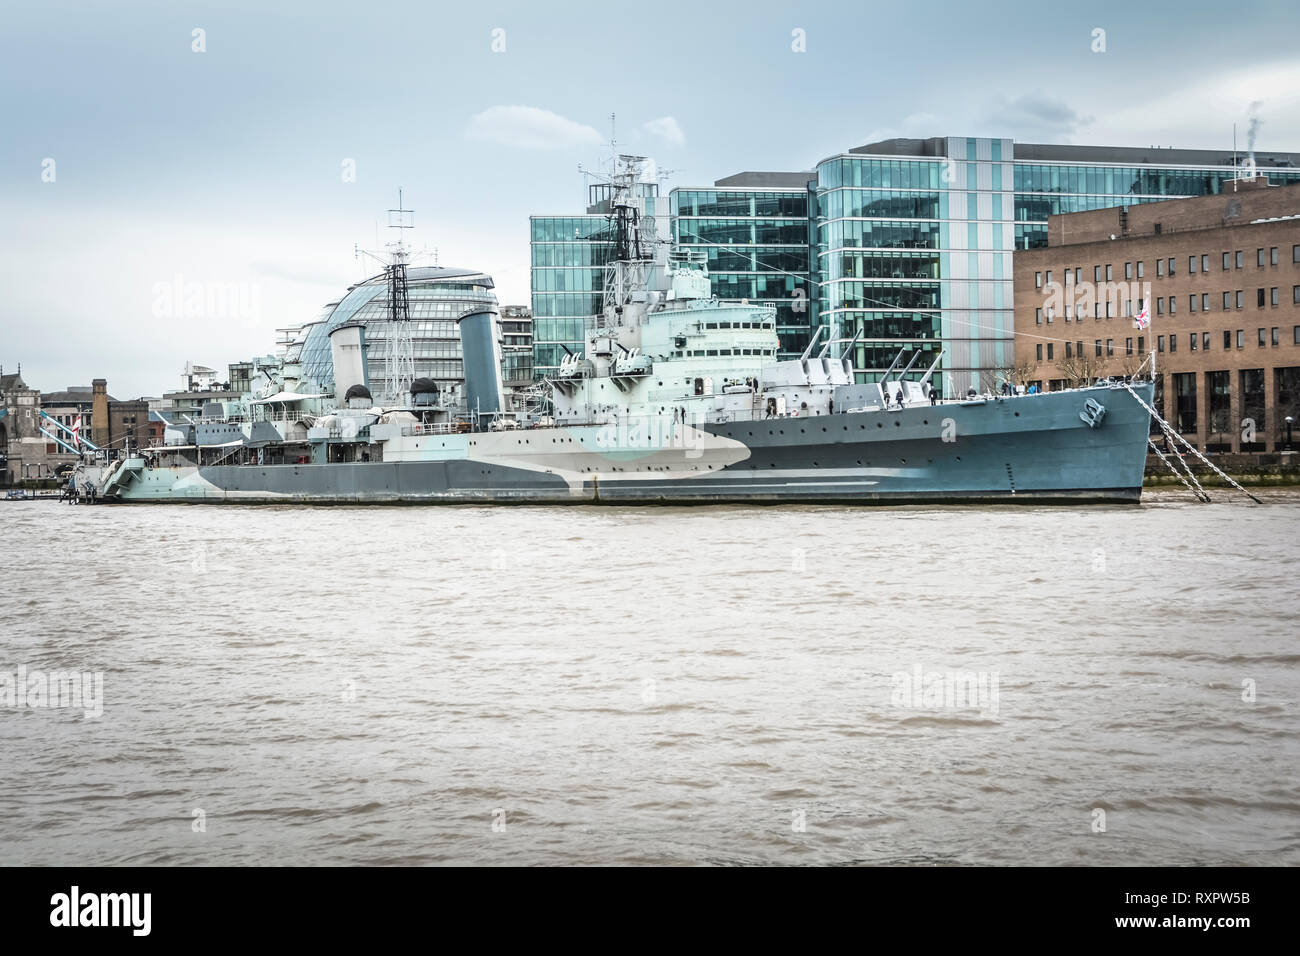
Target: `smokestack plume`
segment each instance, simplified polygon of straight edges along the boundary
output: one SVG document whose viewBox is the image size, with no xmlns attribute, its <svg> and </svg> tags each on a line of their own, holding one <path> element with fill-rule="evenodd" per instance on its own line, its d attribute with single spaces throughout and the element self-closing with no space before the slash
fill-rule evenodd
<svg viewBox="0 0 1300 956">
<path fill-rule="evenodd" d="M 1249 164 L 1253 169 L 1256 165 L 1255 158 L 1255 146 L 1257 133 L 1262 121 L 1258 118 L 1258 110 L 1263 101 L 1252 101 L 1248 108 L 1249 123 L 1247 133 L 1247 143 Z"/>
</svg>

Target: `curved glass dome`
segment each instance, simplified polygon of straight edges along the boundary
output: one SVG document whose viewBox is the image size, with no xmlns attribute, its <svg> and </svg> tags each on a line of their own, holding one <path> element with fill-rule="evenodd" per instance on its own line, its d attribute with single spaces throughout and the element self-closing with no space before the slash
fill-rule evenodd
<svg viewBox="0 0 1300 956">
<path fill-rule="evenodd" d="M 431 378 L 444 390 L 463 384 L 463 364 L 456 316 L 472 308 L 497 304 L 492 278 L 481 271 L 450 267 L 411 267 L 407 269 L 408 299 L 416 378 Z M 385 376 L 390 308 L 387 277 L 381 273 L 351 288 L 324 320 L 312 326 L 303 345 L 301 355 L 302 374 L 313 391 L 333 391 L 335 382 L 329 333 L 346 322 L 357 321 L 365 325 L 367 383 L 373 394 L 384 394 L 388 388 Z"/>
</svg>

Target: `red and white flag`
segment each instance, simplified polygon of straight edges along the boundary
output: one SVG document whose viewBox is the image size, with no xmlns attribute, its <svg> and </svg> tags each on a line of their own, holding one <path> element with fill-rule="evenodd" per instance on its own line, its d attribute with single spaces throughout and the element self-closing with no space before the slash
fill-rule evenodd
<svg viewBox="0 0 1300 956">
<path fill-rule="evenodd" d="M 82 423 L 82 417 L 78 416 L 71 429 L 72 446 L 79 450 L 81 442 L 80 431 Z"/>
<path fill-rule="evenodd" d="M 1149 304 L 1145 304 L 1135 318 L 1136 327 L 1139 329 L 1145 329 L 1149 327 L 1150 323 L 1150 309 Z"/>
</svg>

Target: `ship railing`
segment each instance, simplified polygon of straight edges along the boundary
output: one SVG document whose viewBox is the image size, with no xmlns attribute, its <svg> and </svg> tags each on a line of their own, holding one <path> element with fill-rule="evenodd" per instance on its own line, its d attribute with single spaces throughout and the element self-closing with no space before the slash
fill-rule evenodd
<svg viewBox="0 0 1300 956">
<path fill-rule="evenodd" d="M 348 429 L 346 435 L 343 428 L 339 426 L 332 426 L 327 430 L 327 439 L 345 439 L 351 441 L 364 441 L 369 439 L 370 435 L 370 426 L 368 425 L 353 429 Z"/>
<path fill-rule="evenodd" d="M 433 435 L 444 435 L 456 433 L 456 429 L 453 423 L 429 423 L 410 425 L 403 427 L 401 433 L 402 437 L 413 437 Z"/>
</svg>

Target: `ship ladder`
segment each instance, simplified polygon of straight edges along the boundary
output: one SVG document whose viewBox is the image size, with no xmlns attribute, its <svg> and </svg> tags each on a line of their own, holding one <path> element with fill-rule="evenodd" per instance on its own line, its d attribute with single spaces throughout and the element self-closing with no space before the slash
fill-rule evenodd
<svg viewBox="0 0 1300 956">
<path fill-rule="evenodd" d="M 1260 500 L 1207 458 L 1180 434 L 1161 416 L 1136 393 L 1129 383 L 1125 382 L 1124 386 L 1139 404 L 1146 409 L 1159 426 L 1167 439 L 1172 438 L 1183 445 L 1214 472 L 1257 504 L 1263 504 Z M 1211 501 L 1192 473 L 1189 464 L 1184 460 L 1183 465 L 1192 481 L 1200 492 L 1203 501 Z M 1155 447 L 1148 436 L 1148 442 L 1151 447 Z M 1164 456 L 1157 452 L 1164 461 Z"/>
</svg>

